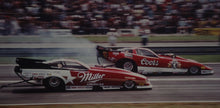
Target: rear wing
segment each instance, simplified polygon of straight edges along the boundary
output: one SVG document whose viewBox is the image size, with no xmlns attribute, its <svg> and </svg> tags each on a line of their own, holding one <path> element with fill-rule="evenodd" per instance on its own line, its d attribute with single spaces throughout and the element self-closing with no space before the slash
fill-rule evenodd
<svg viewBox="0 0 220 108">
<path fill-rule="evenodd" d="M 107 47 L 99 46 L 99 44 L 96 48 L 98 53 L 97 56 L 100 57 L 104 57 L 105 58 L 109 55 L 105 55 L 108 54 L 108 52 L 121 52 L 125 51 L 123 49 L 126 47 Z"/>
<path fill-rule="evenodd" d="M 107 58 L 108 56 L 108 52 L 113 50 L 110 48 L 105 47 L 101 46 L 97 46 L 96 48 L 97 52 L 97 57 Z"/>
<path fill-rule="evenodd" d="M 16 58 L 16 63 L 20 66 L 18 67 L 25 68 L 47 68 L 51 67 L 47 64 L 43 63 L 44 62 L 47 60 L 34 59 L 24 58 Z"/>
<path fill-rule="evenodd" d="M 97 53 L 97 60 L 98 64 L 101 64 L 104 59 L 104 61 L 107 60 L 108 62 L 109 52 L 121 52 L 121 51 L 117 49 L 121 49 L 117 47 L 118 48 L 114 48 L 99 46 L 96 47 Z"/>
</svg>

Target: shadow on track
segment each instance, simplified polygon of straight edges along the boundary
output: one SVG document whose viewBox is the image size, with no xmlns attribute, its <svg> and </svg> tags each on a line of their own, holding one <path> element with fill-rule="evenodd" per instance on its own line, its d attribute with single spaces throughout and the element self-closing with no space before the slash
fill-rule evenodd
<svg viewBox="0 0 220 108">
<path fill-rule="evenodd" d="M 159 76 L 157 77 L 162 76 L 189 76 L 187 77 L 194 76 L 205 76 L 214 75 L 212 74 L 196 74 L 194 75 L 186 73 L 172 73 L 166 72 L 168 73 L 154 73 L 144 74 L 142 75 L 149 76 Z"/>
<path fill-rule="evenodd" d="M 28 87 L 23 88 L 25 87 L 19 88 L 15 88 L 11 90 L 12 93 L 21 94 L 36 93 L 68 93 L 73 92 L 71 93 L 78 92 L 86 92 L 84 93 L 91 92 L 112 92 L 116 91 L 116 92 L 120 91 L 124 92 L 129 91 L 137 91 L 152 90 L 150 89 L 142 89 L 126 90 L 121 89 L 117 90 L 80 90 L 64 91 L 53 91 L 46 89 L 42 86 L 37 88 L 33 87 L 30 87 L 26 88 Z M 6 92 L 6 90 L 2 91 L 5 92 Z M 8 89 L 7 92 L 9 92 Z"/>
</svg>

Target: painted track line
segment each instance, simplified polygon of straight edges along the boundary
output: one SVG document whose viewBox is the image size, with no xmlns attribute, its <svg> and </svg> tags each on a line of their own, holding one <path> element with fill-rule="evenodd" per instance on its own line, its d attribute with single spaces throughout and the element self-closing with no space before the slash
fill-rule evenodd
<svg viewBox="0 0 220 108">
<path fill-rule="evenodd" d="M 59 104 L 64 105 L 75 105 L 90 104 L 94 104 L 92 105 L 101 104 L 137 104 L 152 103 L 220 103 L 220 100 L 213 100 L 209 101 L 211 100 L 207 101 L 205 100 L 202 100 L 198 101 L 141 101 L 125 102 L 121 101 L 123 102 L 79 102 L 67 103 L 63 102 L 65 103 L 60 102 L 62 103 L 35 103 L 19 104 L 0 104 L 0 106 L 16 106 L 31 105 L 59 105 L 57 104 L 61 105 Z"/>
<path fill-rule="evenodd" d="M 1 80 L 0 83 L 14 83 L 22 81 L 23 80 Z M 30 81 L 28 82 L 32 82 L 32 83 L 36 81 Z"/>
<path fill-rule="evenodd" d="M 168 78 L 170 79 L 166 78 L 158 78 L 160 79 L 151 78 L 153 79 L 149 78 L 150 81 L 220 81 L 220 78 Z"/>
</svg>

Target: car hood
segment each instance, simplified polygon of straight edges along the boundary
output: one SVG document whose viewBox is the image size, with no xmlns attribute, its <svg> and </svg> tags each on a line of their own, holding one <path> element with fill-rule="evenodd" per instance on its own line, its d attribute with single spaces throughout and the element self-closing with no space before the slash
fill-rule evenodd
<svg viewBox="0 0 220 108">
<path fill-rule="evenodd" d="M 179 61 L 183 61 L 190 62 L 198 63 L 200 62 L 190 59 L 186 59 L 182 57 L 178 56 L 177 57 L 176 55 L 175 60 Z M 160 57 L 165 58 L 170 60 L 174 59 L 172 57 L 163 55 L 160 55 Z"/>
<path fill-rule="evenodd" d="M 103 71 L 110 72 L 117 72 L 118 73 L 130 75 L 142 78 L 146 79 L 147 77 L 143 75 L 136 73 L 126 70 L 118 68 L 110 67 L 105 67 L 107 68 L 101 67 L 90 67 L 91 70 Z"/>
</svg>

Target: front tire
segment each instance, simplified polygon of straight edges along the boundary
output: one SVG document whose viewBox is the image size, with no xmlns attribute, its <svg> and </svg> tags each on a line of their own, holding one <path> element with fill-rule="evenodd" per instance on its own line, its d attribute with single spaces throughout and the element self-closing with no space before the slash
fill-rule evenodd
<svg viewBox="0 0 220 108">
<path fill-rule="evenodd" d="M 45 78 L 44 82 L 43 82 L 45 87 L 50 90 L 57 91 L 64 91 L 65 89 L 65 85 L 62 79 L 61 79 L 57 77 L 51 77 L 46 79 Z"/>
<path fill-rule="evenodd" d="M 201 73 L 200 71 L 202 70 L 198 67 L 194 66 L 193 66 L 191 67 L 190 67 L 188 71 L 189 73 L 189 74 L 193 75 L 197 75 Z"/>
<path fill-rule="evenodd" d="M 136 85 L 136 83 L 135 82 L 131 80 L 128 80 L 123 83 L 123 88 L 126 90 L 130 90 L 135 89 Z"/>
</svg>

